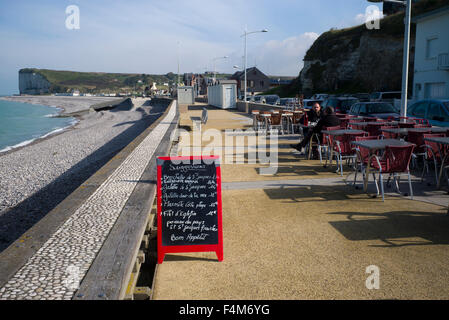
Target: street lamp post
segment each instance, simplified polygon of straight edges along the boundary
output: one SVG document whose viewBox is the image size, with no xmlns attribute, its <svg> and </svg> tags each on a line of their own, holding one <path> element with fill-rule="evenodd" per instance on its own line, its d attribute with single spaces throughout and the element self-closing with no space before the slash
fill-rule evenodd
<svg viewBox="0 0 449 320">
<path fill-rule="evenodd" d="M 405 6 L 405 25 L 404 38 L 403 61 L 402 83 L 401 100 L 401 109 L 400 113 L 401 117 L 406 117 L 407 113 L 407 109 L 408 85 L 409 61 L 410 52 L 409 48 L 410 38 L 411 16 L 411 9 L 412 5 L 411 0 L 367 0 L 370 2 L 389 2 L 401 4 Z"/>
<path fill-rule="evenodd" d="M 227 59 L 228 57 L 229 56 L 224 56 L 222 57 L 217 57 L 213 59 L 214 65 L 214 84 L 216 81 L 216 60 L 223 59 Z"/>
<path fill-rule="evenodd" d="M 247 35 L 255 33 L 263 32 L 262 33 L 268 32 L 267 28 L 259 31 L 256 31 L 248 32 L 246 27 L 245 26 L 245 31 L 243 35 L 240 37 L 244 37 L 245 41 L 244 42 L 244 58 L 245 56 L 244 63 L 244 100 L 246 104 L 247 90 Z"/>
</svg>

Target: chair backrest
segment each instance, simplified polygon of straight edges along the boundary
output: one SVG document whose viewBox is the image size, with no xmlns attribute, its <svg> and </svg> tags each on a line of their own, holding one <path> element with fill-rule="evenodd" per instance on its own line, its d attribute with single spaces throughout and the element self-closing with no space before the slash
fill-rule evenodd
<svg viewBox="0 0 449 320">
<path fill-rule="evenodd" d="M 398 134 L 389 132 L 381 131 L 384 129 L 393 129 L 397 127 L 395 126 L 381 126 L 380 130 L 381 132 L 381 133 L 385 139 L 396 139 L 398 138 Z"/>
<path fill-rule="evenodd" d="M 411 119 L 415 121 L 416 124 L 417 122 L 417 124 L 431 127 L 431 125 L 429 121 L 427 120 L 429 119 L 423 119 L 413 118 L 415 119 Z"/>
<path fill-rule="evenodd" d="M 280 125 L 281 123 L 281 115 L 282 114 L 274 112 L 276 113 L 272 113 L 271 118 L 271 125 Z"/>
<path fill-rule="evenodd" d="M 323 133 L 322 136 L 322 144 L 324 145 L 331 144 L 332 142 L 332 136 L 326 135 L 328 134 Z M 339 130 L 341 129 L 340 126 L 334 126 L 332 127 L 323 127 L 323 131 L 328 131 Z"/>
<path fill-rule="evenodd" d="M 426 134 L 430 134 L 431 132 L 430 127 L 429 130 L 423 131 L 409 131 L 407 137 L 407 141 L 416 145 L 414 152 L 417 153 L 421 153 L 425 152 L 425 149 L 424 144 L 425 146 L 424 135 Z"/>
<path fill-rule="evenodd" d="M 409 165 L 413 151 L 415 147 L 413 144 L 405 146 L 386 146 L 384 157 L 386 161 L 386 172 L 404 172 L 408 171 Z"/>
<path fill-rule="evenodd" d="M 377 121 L 377 118 L 375 117 L 364 117 L 363 120 L 365 122 L 373 122 Z"/>
<path fill-rule="evenodd" d="M 370 136 L 380 136 L 381 134 L 380 125 L 376 124 L 374 124 L 368 123 L 366 129 Z"/>
<path fill-rule="evenodd" d="M 435 156 L 435 160 L 440 160 L 439 148 L 439 144 L 434 142 L 426 141 L 425 140 L 425 145 L 429 147 L 426 152 L 427 153 L 427 157 L 429 160 L 433 160 Z M 447 136 L 443 133 L 435 133 L 433 134 L 423 134 L 423 138 L 439 137 L 443 137 Z"/>
<path fill-rule="evenodd" d="M 348 123 L 348 128 L 353 128 L 351 129 L 359 130 L 360 128 L 360 126 L 356 125 L 355 124 L 355 123 L 359 123 L 361 121 L 351 120 Z"/>
<path fill-rule="evenodd" d="M 362 163 L 367 163 L 369 159 L 370 153 L 369 149 L 363 148 L 357 146 L 356 149 L 358 155 L 359 161 L 364 162 Z M 379 137 L 375 136 L 359 136 L 355 138 L 355 141 L 378 140 Z"/>
<path fill-rule="evenodd" d="M 349 122 L 349 118 L 340 118 L 340 128 L 345 129 L 348 127 Z"/>
<path fill-rule="evenodd" d="M 356 138 L 365 136 L 365 135 L 364 131 L 360 133 L 345 133 L 339 141 L 340 152 L 345 155 L 351 155 L 355 154 L 355 150 L 352 146 L 351 143 L 352 141 L 356 141 Z"/>
<path fill-rule="evenodd" d="M 293 112 L 292 121 L 293 124 L 299 124 L 300 122 L 301 116 L 302 118 L 302 113 L 298 112 Z"/>
<path fill-rule="evenodd" d="M 399 128 L 414 128 L 416 124 L 414 123 L 408 122 L 402 123 L 404 122 L 399 122 L 398 124 Z"/>
</svg>

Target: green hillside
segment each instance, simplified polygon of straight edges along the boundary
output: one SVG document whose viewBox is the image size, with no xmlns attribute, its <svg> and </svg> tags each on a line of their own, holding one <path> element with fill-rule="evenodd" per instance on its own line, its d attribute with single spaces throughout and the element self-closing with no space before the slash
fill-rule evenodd
<svg viewBox="0 0 449 320">
<path fill-rule="evenodd" d="M 177 75 L 173 73 L 169 73 L 164 75 L 136 74 L 111 73 L 89 72 L 60 71 L 44 69 L 27 68 L 19 70 L 19 73 L 37 73 L 41 75 L 51 83 L 50 89 L 51 93 L 64 92 L 69 92 L 74 90 L 78 90 L 82 93 L 97 93 L 111 91 L 111 92 L 126 91 L 131 91 L 136 88 L 142 90 L 146 87 L 150 87 L 154 81 L 159 85 L 163 83 L 171 83 L 177 80 Z"/>
</svg>

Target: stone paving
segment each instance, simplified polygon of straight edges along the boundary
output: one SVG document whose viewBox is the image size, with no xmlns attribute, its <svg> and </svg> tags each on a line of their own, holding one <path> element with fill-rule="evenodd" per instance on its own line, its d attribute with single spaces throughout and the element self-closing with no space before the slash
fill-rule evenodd
<svg viewBox="0 0 449 320">
<path fill-rule="evenodd" d="M 51 237 L 5 285 L 0 291 L 0 300 L 21 299 L 56 300 L 71 299 L 81 281 L 91 265 L 139 180 L 158 145 L 158 141 L 164 136 L 176 114 L 176 103 L 174 103 L 166 116 L 142 142 L 107 179 Z"/>
</svg>

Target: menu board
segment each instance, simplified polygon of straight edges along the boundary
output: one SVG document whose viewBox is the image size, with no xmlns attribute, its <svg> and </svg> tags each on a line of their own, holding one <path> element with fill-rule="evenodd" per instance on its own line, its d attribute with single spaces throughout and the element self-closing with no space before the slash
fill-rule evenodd
<svg viewBox="0 0 449 320">
<path fill-rule="evenodd" d="M 158 157 L 158 263 L 162 263 L 166 253 L 216 251 L 219 262 L 223 259 L 222 230 L 221 181 L 219 158 L 214 156 L 207 157 Z"/>
</svg>

